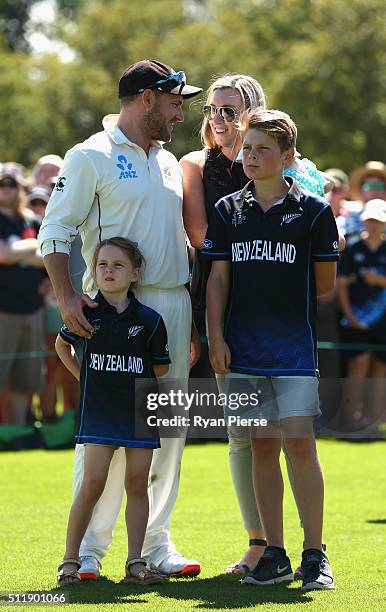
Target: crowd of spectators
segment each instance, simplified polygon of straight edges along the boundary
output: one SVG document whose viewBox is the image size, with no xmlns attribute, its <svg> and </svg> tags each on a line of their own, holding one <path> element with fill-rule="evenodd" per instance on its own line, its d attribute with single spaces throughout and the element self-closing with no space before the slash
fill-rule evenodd
<svg viewBox="0 0 386 612">
<path fill-rule="evenodd" d="M 29 177 L 25 168 L 16 162 L 0 162 L 0 423 L 22 424 L 32 421 L 54 422 L 58 417 L 58 411 L 76 410 L 78 403 L 78 384 L 59 362 L 54 350 L 54 342 L 61 325 L 60 312 L 39 251 L 36 237 L 52 190 L 60 186 L 60 170 L 63 159 L 56 155 L 46 155 L 38 159 Z M 384 420 L 386 359 L 386 244 L 384 237 L 386 218 L 386 165 L 378 161 L 370 161 L 348 174 L 337 168 L 326 169 L 326 173 L 332 177 L 335 185 L 327 196 L 339 227 L 346 239 L 346 248 L 341 258 L 336 289 L 319 300 L 319 363 L 321 378 L 338 379 L 346 377 L 349 383 L 339 398 L 341 408 L 335 425 L 362 428 Z M 76 238 L 72 247 L 70 266 L 73 284 L 80 291 L 84 267 L 80 238 Z M 369 379 L 374 381 L 369 387 L 372 397 L 368 398 L 366 383 Z"/>
<path fill-rule="evenodd" d="M 58 155 L 44 155 L 36 163 L 29 178 L 25 169 L 18 163 L 10 162 L 0 163 L 0 382 L 0 422 L 5 423 L 23 424 L 38 419 L 48 423 L 57 420 L 57 406 L 59 399 L 64 411 L 75 409 L 78 403 L 78 384 L 58 360 L 54 348 L 55 339 L 61 324 L 60 314 L 49 278 L 45 272 L 42 258 L 38 247 L 37 236 L 51 193 L 60 177 L 59 172 L 63 161 Z M 78 261 L 81 275 L 83 271 L 81 261 Z"/>
</svg>

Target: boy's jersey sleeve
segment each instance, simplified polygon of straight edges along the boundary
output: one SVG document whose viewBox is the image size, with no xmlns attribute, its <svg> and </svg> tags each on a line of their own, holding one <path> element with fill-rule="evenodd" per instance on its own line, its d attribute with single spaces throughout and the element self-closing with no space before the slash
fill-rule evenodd
<svg viewBox="0 0 386 612">
<path fill-rule="evenodd" d="M 170 364 L 171 362 L 169 355 L 169 351 L 167 333 L 164 322 L 161 316 L 159 315 L 155 322 L 155 324 L 148 340 L 148 346 L 152 363 L 157 364 Z"/>
<path fill-rule="evenodd" d="M 60 337 L 65 341 L 70 344 L 74 346 L 80 346 L 81 344 L 84 340 L 84 338 L 72 332 L 70 332 L 66 324 L 63 324 L 59 332 Z"/>
<path fill-rule="evenodd" d="M 310 230 L 311 232 L 311 245 L 313 262 L 329 262 L 338 261 L 339 257 L 339 253 L 338 249 L 339 239 L 336 222 L 331 207 L 327 203 L 316 212 L 311 224 Z"/>
<path fill-rule="evenodd" d="M 228 228 L 228 216 L 224 208 L 222 200 L 220 200 L 216 205 L 209 216 L 208 223 L 208 227 L 201 254 L 214 260 L 227 260 L 231 259 L 231 246 Z"/>
</svg>

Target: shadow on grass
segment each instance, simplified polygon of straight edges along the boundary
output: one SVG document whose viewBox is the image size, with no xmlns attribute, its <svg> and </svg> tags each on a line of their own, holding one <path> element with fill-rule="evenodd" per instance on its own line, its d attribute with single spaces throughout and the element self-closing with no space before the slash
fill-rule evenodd
<svg viewBox="0 0 386 612">
<path fill-rule="evenodd" d="M 87 604 L 145 604 L 150 601 L 145 595 L 156 592 L 164 600 L 170 599 L 180 601 L 182 610 L 184 601 L 190 601 L 190 609 L 211 609 L 215 610 L 220 608 L 232 610 L 262 604 L 305 604 L 313 600 L 309 593 L 304 593 L 298 588 L 289 588 L 283 585 L 262 588 L 257 586 L 241 585 L 236 577 L 222 575 L 209 578 L 183 579 L 173 580 L 163 585 L 155 585 L 144 587 L 121 582 L 117 583 L 103 577 L 99 579 L 97 583 L 83 583 L 79 585 L 54 589 L 50 592 L 69 592 L 70 603 Z M 196 601 L 192 608 L 191 599 Z"/>
<path fill-rule="evenodd" d="M 384 519 L 372 519 L 367 521 L 367 523 L 372 524 L 382 524 L 386 525 L 386 518 Z"/>
</svg>

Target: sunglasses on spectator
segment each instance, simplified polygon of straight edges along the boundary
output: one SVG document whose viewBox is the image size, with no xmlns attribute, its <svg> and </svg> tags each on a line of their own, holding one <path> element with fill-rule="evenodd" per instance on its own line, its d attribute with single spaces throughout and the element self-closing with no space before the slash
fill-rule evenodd
<svg viewBox="0 0 386 612">
<path fill-rule="evenodd" d="M 208 119 L 213 120 L 218 113 L 226 122 L 232 122 L 236 119 L 237 115 L 236 109 L 232 107 L 225 106 L 217 107 L 213 105 L 205 105 L 203 109 L 204 116 Z"/>
<path fill-rule="evenodd" d="M 16 188 L 18 187 L 18 183 L 15 180 L 11 179 L 8 179 L 0 181 L 0 188 Z"/>
<path fill-rule="evenodd" d="M 368 181 L 363 183 L 361 187 L 364 191 L 368 191 L 375 190 L 381 191 L 385 190 L 386 186 L 386 183 L 381 181 Z"/>
<path fill-rule="evenodd" d="M 345 188 L 342 186 L 335 186 L 334 188 L 333 186 L 332 193 L 336 193 L 343 192 Z"/>
<path fill-rule="evenodd" d="M 145 89 L 157 89 L 160 91 L 167 92 L 175 88 L 176 86 L 181 85 L 181 89 L 186 83 L 186 75 L 184 71 L 180 71 L 174 74 L 173 74 L 166 78 L 157 81 L 153 84 L 145 87 L 138 90 L 138 93 L 141 93 L 145 91 Z"/>
<path fill-rule="evenodd" d="M 47 206 L 47 202 L 41 199 L 37 199 L 39 198 L 35 199 L 34 199 L 29 202 L 29 205 L 33 207 L 42 206 L 46 207 Z"/>
</svg>

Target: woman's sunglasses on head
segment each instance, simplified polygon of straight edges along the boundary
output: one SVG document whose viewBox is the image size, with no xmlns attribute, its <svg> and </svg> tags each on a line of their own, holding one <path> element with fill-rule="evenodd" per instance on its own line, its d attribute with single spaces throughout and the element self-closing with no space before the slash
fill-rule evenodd
<svg viewBox="0 0 386 612">
<path fill-rule="evenodd" d="M 232 122 L 236 119 L 237 115 L 236 109 L 232 107 L 226 106 L 217 107 L 213 105 L 205 105 L 203 109 L 204 116 L 208 119 L 213 120 L 218 113 L 226 122 Z"/>
</svg>

